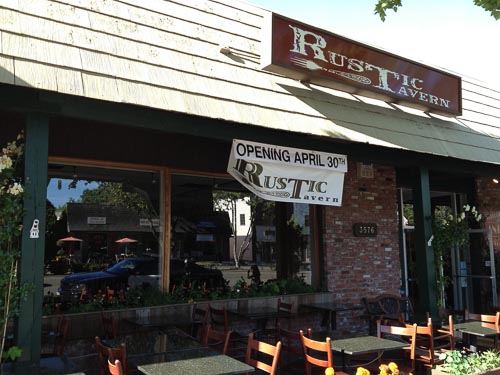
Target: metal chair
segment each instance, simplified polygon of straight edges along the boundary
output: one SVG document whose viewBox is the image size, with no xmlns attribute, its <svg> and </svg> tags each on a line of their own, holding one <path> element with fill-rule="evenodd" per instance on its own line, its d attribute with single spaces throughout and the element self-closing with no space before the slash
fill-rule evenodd
<svg viewBox="0 0 500 375">
<path fill-rule="evenodd" d="M 254 334 L 250 333 L 248 337 L 248 342 L 245 361 L 248 364 L 271 375 L 275 375 L 277 370 L 281 349 L 281 342 L 278 342 L 274 345 L 254 339 Z"/>
</svg>

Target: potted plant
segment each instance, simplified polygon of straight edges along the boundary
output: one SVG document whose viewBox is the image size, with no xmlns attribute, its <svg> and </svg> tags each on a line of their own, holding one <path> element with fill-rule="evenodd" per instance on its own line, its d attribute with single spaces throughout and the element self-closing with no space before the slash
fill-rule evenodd
<svg viewBox="0 0 500 375">
<path fill-rule="evenodd" d="M 477 374 L 486 375 L 500 375 L 500 352 L 493 350 L 489 350 L 481 352 L 468 353 L 455 350 L 441 353 L 439 358 L 444 362 L 431 371 L 433 375 L 473 375 Z"/>
<path fill-rule="evenodd" d="M 31 287 L 26 284 L 20 286 L 17 273 L 21 250 L 20 246 L 22 226 L 22 221 L 24 213 L 23 204 L 23 189 L 20 176 L 15 172 L 23 152 L 22 133 L 16 141 L 10 142 L 0 151 L 0 302 L 1 352 L 0 365 L 4 359 L 14 360 L 21 356 L 21 349 L 12 345 L 5 351 L 9 337 L 9 321 L 18 315 L 19 301 L 27 294 Z"/>
</svg>

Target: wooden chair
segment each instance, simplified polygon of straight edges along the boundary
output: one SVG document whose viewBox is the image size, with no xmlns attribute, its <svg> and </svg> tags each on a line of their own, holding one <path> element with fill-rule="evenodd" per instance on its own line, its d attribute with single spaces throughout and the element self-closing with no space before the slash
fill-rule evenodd
<svg viewBox="0 0 500 375">
<path fill-rule="evenodd" d="M 289 331 L 291 328 L 291 323 L 292 319 L 291 318 L 291 314 L 293 313 L 293 302 L 288 303 L 283 301 L 279 297 L 277 305 L 277 309 L 278 313 L 282 313 L 289 314 L 290 316 L 290 317 L 288 317 L 282 318 L 278 317 L 275 322 L 275 329 L 277 329 L 279 323 L 286 319 L 287 323 L 287 327 L 286 327 Z"/>
<path fill-rule="evenodd" d="M 195 303 L 192 310 L 191 319 L 191 323 L 190 332 L 191 336 L 198 340 L 198 341 L 202 341 L 202 335 L 206 330 L 206 326 L 208 322 L 208 315 L 209 315 L 207 310 L 200 307 L 197 307 Z"/>
<path fill-rule="evenodd" d="M 278 323 L 276 339 L 282 343 L 281 349 L 282 353 L 280 357 L 280 370 L 288 374 L 303 374 L 305 366 L 304 352 L 299 331 L 294 331 L 285 329 Z M 309 328 L 305 334 L 309 339 L 311 336 L 312 330 Z"/>
<path fill-rule="evenodd" d="M 112 339 L 116 338 L 116 325 L 115 321 L 114 316 L 111 315 L 107 316 L 102 312 L 101 313 L 101 320 L 103 331 L 103 335 L 101 336 L 105 339 Z"/>
<path fill-rule="evenodd" d="M 394 340 L 408 342 L 408 346 L 402 350 L 409 355 L 405 361 L 404 358 L 398 359 L 391 358 L 391 360 L 396 361 L 400 370 L 405 373 L 414 372 L 416 363 L 415 356 L 417 337 L 417 324 L 409 325 L 404 327 L 389 325 L 383 325 L 379 319 L 377 322 L 377 336 L 383 338 L 392 339 Z M 381 362 L 385 360 L 382 357 L 378 360 Z M 391 355 L 394 351 L 390 351 Z"/>
<path fill-rule="evenodd" d="M 467 308 L 464 311 L 464 315 L 465 321 L 478 321 L 492 324 L 493 328 L 498 332 L 500 332 L 499 326 L 500 322 L 500 312 L 496 312 L 496 314 L 488 314 L 470 313 Z M 493 337 L 493 347 L 498 350 L 498 334 Z M 484 339 L 483 342 L 484 342 L 488 339 Z"/>
<path fill-rule="evenodd" d="M 227 312 L 227 310 L 225 306 L 219 309 L 214 307 L 209 304 L 208 306 L 210 318 L 210 323 L 214 329 L 221 330 L 226 333 L 230 330 L 229 322 Z"/>
<path fill-rule="evenodd" d="M 453 350 L 454 346 L 453 334 L 450 334 L 450 331 L 441 330 L 445 333 L 439 336 L 434 335 L 438 331 L 433 328 L 432 319 L 428 318 L 426 326 L 417 326 L 417 333 L 415 353 L 415 361 L 427 368 L 431 368 L 440 363 L 439 357 L 440 351 L 447 349 L 448 350 Z M 451 325 L 452 323 L 451 329 L 453 329 L 453 320 L 450 315 Z M 443 343 L 438 343 L 438 340 L 444 340 Z M 413 326 L 408 324 L 405 326 L 410 328 Z"/>
<path fill-rule="evenodd" d="M 70 327 L 70 320 L 66 316 L 62 315 L 59 318 L 56 329 L 53 336 L 53 349 L 49 352 L 42 353 L 42 357 L 61 356 L 64 354 L 67 339 Z"/>
<path fill-rule="evenodd" d="M 495 314 L 485 314 L 473 313 L 469 312 L 467 308 L 466 308 L 464 312 L 464 315 L 465 321 L 479 321 L 493 324 L 498 325 L 500 321 L 500 311 Z"/>
<path fill-rule="evenodd" d="M 307 337 L 302 329 L 299 332 L 303 349 L 303 352 L 305 360 L 305 371 L 307 375 L 312 375 L 313 370 L 313 366 L 321 368 L 322 373 L 324 373 L 325 369 L 329 367 L 333 367 L 333 358 L 331 346 L 331 341 L 330 337 L 326 337 L 325 341 L 317 341 Z M 347 375 L 344 373 L 336 370 L 335 374 L 340 374 Z"/>
<path fill-rule="evenodd" d="M 124 375 L 126 374 L 124 371 L 121 363 L 119 359 L 114 360 L 114 364 L 111 359 L 111 358 L 107 360 L 109 373 L 112 375 Z"/>
<path fill-rule="evenodd" d="M 291 329 L 291 323 L 292 319 L 291 319 L 291 315 L 293 311 L 293 303 L 289 303 L 282 301 L 280 297 L 277 302 L 277 312 L 286 314 L 290 316 L 282 317 L 276 317 L 274 324 L 274 327 L 267 329 L 266 327 L 264 334 L 269 342 L 278 342 L 277 334 L 278 326 L 281 322 L 285 321 L 287 322 L 285 328 L 289 330 Z"/>
<path fill-rule="evenodd" d="M 112 348 L 103 344 L 97 335 L 95 338 L 95 343 L 96 351 L 98 356 L 99 368 L 99 375 L 106 375 L 107 373 L 106 369 L 108 360 L 111 357 L 113 361 L 116 360 L 120 360 L 120 366 L 124 374 L 128 373 L 127 372 L 127 359 L 126 346 L 123 342 L 119 348 Z"/>
<path fill-rule="evenodd" d="M 248 364 L 271 375 L 275 375 L 277 370 L 281 349 L 281 342 L 278 342 L 274 345 L 254 339 L 253 333 L 250 333 L 248 337 L 248 342 L 245 361 Z"/>
<path fill-rule="evenodd" d="M 210 324 L 206 326 L 206 331 L 203 335 L 203 340 L 200 342 L 204 345 L 214 349 L 224 354 L 228 353 L 230 339 L 231 337 L 232 331 L 228 331 L 227 333 L 216 331 Z"/>
</svg>

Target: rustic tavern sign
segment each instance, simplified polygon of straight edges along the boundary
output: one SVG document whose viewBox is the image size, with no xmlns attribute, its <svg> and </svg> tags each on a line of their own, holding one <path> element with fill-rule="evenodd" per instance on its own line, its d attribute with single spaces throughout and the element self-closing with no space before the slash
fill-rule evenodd
<svg viewBox="0 0 500 375">
<path fill-rule="evenodd" d="M 376 98 L 446 115 L 461 115 L 461 78 L 456 76 L 409 60 L 308 25 L 271 13 L 270 19 L 265 21 L 265 27 L 261 68 L 299 80 L 310 81 L 317 84 L 349 92 Z"/>
</svg>

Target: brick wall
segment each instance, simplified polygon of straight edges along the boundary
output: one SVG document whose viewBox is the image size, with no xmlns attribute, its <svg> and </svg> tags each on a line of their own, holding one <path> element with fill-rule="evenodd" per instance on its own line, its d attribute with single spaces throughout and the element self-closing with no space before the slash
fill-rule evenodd
<svg viewBox="0 0 500 375">
<path fill-rule="evenodd" d="M 357 164 L 352 162 L 348 166 L 348 172 L 345 177 L 342 207 L 326 207 L 324 229 L 325 264 L 327 276 L 328 290 L 333 292 L 335 300 L 347 303 L 359 304 L 362 297 L 373 297 L 381 293 L 400 293 L 400 261 L 398 231 L 396 173 L 394 168 L 374 165 L 374 178 L 358 177 Z M 348 312 L 345 317 L 339 316 L 338 327 L 348 329 L 364 329 L 362 319 L 355 319 L 363 312 Z M 357 222 L 368 223 L 376 223 L 378 232 L 377 237 L 354 237 L 353 224 Z"/>
</svg>

